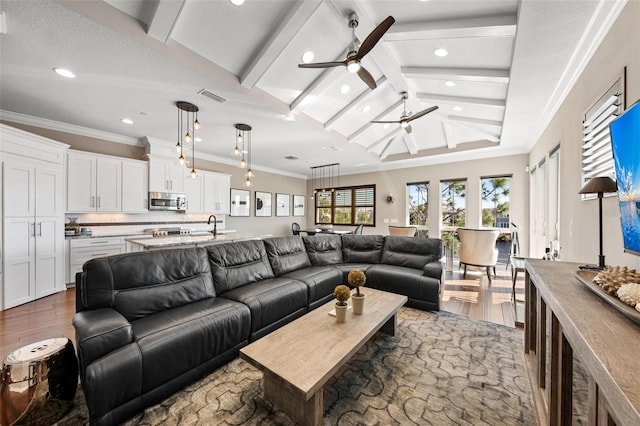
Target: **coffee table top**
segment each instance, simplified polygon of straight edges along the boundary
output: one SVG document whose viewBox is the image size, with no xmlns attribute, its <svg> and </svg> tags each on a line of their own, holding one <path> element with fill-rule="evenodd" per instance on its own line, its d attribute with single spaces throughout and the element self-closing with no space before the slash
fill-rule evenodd
<svg viewBox="0 0 640 426">
<path fill-rule="evenodd" d="M 335 307 L 335 299 L 329 302 L 241 349 L 239 356 L 265 373 L 271 373 L 291 385 L 291 389 L 307 399 L 322 387 L 356 351 L 369 340 L 404 304 L 408 300 L 405 296 L 364 287 L 362 293 L 366 295 L 364 314 L 355 316 L 351 311 L 347 311 L 347 319 L 345 323 L 338 323 L 334 317 L 327 314 Z"/>
</svg>

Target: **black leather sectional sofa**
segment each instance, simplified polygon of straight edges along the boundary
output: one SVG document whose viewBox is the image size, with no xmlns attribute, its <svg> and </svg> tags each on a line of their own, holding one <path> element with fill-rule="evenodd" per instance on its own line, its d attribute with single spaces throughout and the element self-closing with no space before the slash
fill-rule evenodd
<svg viewBox="0 0 640 426">
<path fill-rule="evenodd" d="M 92 425 L 117 424 L 145 408 L 158 402 L 237 356 L 240 348 L 332 299 L 334 286 L 346 283 L 347 272 L 358 267 L 368 276 L 366 286 L 409 296 L 407 305 L 426 310 L 439 310 L 441 276 L 441 239 L 364 235 L 317 235 L 306 237 L 284 237 L 219 244 L 207 247 L 143 252 L 100 258 L 88 261 L 76 276 L 77 312 L 73 318 L 83 387 Z"/>
</svg>

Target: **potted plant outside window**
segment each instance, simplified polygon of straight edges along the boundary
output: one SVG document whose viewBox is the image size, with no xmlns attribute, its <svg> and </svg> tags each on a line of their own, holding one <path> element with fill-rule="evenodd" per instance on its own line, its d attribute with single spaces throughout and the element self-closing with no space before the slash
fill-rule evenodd
<svg viewBox="0 0 640 426">
<path fill-rule="evenodd" d="M 363 312 L 365 296 L 364 294 L 360 292 L 359 288 L 364 285 L 366 281 L 366 277 L 363 271 L 356 269 L 350 271 L 348 275 L 348 283 L 356 289 L 356 294 L 352 295 L 353 314 L 357 315 L 361 315 Z"/>
</svg>

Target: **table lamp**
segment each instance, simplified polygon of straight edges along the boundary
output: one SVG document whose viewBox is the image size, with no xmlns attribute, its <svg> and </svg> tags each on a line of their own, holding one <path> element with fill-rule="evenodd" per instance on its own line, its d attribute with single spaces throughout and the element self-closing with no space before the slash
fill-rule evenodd
<svg viewBox="0 0 640 426">
<path fill-rule="evenodd" d="M 580 269 L 588 269 L 601 270 L 605 268 L 605 257 L 603 254 L 603 247 L 602 202 L 603 194 L 615 192 L 617 191 L 617 183 L 610 178 L 605 176 L 606 177 L 595 177 L 590 179 L 582 188 L 579 192 L 579 194 L 589 194 L 596 193 L 599 201 L 599 262 L 597 267 L 589 265 L 581 266 Z"/>
</svg>

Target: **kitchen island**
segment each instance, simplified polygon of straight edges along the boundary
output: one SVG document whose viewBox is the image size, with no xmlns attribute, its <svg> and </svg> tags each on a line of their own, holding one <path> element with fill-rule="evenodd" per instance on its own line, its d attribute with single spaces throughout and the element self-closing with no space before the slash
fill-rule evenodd
<svg viewBox="0 0 640 426">
<path fill-rule="evenodd" d="M 181 235 L 147 238 L 133 237 L 124 239 L 129 245 L 131 252 L 147 250 L 153 250 L 175 248 L 200 247 L 215 244 L 237 241 L 268 238 L 273 234 L 263 234 L 244 232 L 231 232 L 227 233 L 223 231 L 214 236 L 212 233 L 201 235 Z"/>
</svg>

